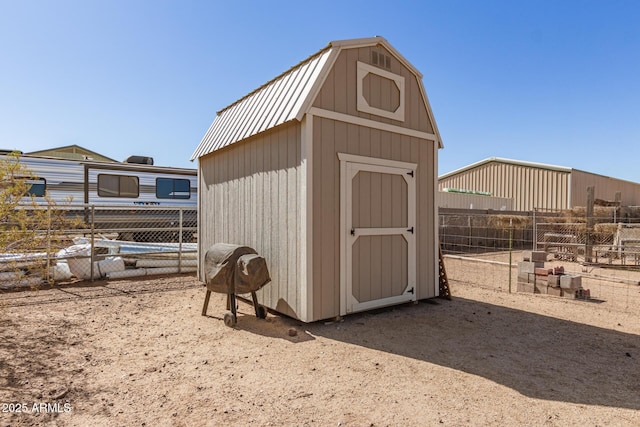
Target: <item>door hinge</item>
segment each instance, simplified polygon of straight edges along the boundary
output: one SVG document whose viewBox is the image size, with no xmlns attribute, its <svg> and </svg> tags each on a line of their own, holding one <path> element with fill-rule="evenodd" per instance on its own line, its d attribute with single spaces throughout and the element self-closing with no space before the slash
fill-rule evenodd
<svg viewBox="0 0 640 427">
<path fill-rule="evenodd" d="M 410 177 L 414 177 L 414 171 L 412 170 L 408 172 L 407 171 L 407 175 L 412 176 Z"/>
<path fill-rule="evenodd" d="M 353 227 L 350 231 L 350 234 L 353 236 L 355 236 L 355 230 Z"/>
<path fill-rule="evenodd" d="M 409 233 L 414 234 L 414 227 L 410 227 L 412 228 L 407 229 L 407 232 L 411 232 Z"/>
<path fill-rule="evenodd" d="M 411 293 L 412 295 L 414 292 L 414 287 L 413 287 L 407 291 L 407 293 Z"/>
</svg>

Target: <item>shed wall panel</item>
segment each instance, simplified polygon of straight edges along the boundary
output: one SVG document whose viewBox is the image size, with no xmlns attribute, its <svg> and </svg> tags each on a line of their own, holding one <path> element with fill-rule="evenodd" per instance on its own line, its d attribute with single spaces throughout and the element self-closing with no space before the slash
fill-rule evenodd
<svg viewBox="0 0 640 427">
<path fill-rule="evenodd" d="M 199 248 L 202 257 L 211 244 L 223 242 L 246 245 L 255 248 L 259 254 L 265 257 L 273 281 L 258 292 L 260 302 L 289 316 L 297 317 L 301 309 L 300 291 L 299 286 L 305 273 L 300 271 L 299 254 L 303 253 L 300 236 L 300 214 L 301 204 L 299 187 L 301 168 L 300 146 L 301 140 L 299 123 L 292 122 L 200 158 L 200 207 Z M 204 281 L 204 271 L 199 271 L 200 279 Z"/>
</svg>

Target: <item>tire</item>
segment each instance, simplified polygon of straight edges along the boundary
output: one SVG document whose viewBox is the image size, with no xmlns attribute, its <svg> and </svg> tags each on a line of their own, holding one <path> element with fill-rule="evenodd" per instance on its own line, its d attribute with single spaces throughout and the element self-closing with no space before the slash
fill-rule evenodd
<svg viewBox="0 0 640 427">
<path fill-rule="evenodd" d="M 237 319 L 235 315 L 234 317 L 234 314 L 230 312 L 226 312 L 224 316 L 224 321 L 225 325 L 232 328 L 237 324 Z"/>
<path fill-rule="evenodd" d="M 261 319 L 265 319 L 267 316 L 267 311 L 265 307 L 263 306 L 258 306 L 257 309 L 257 317 Z"/>
</svg>

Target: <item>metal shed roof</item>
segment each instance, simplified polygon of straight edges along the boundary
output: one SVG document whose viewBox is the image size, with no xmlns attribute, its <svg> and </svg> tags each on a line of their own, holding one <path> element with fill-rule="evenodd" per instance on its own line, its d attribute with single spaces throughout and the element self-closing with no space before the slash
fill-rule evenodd
<svg viewBox="0 0 640 427">
<path fill-rule="evenodd" d="M 485 164 L 491 163 L 493 162 L 510 164 L 535 168 L 553 170 L 563 172 L 571 172 L 573 168 L 548 164 L 525 161 L 516 160 L 497 157 L 491 157 L 477 162 L 452 171 L 439 176 L 438 179 L 442 179 L 450 177 L 465 171 L 473 169 Z"/>
<path fill-rule="evenodd" d="M 339 53 L 343 48 L 361 47 L 381 44 L 414 73 L 422 90 L 424 101 L 432 121 L 439 146 L 443 146 L 422 84 L 422 74 L 401 55 L 382 36 L 372 38 L 356 39 L 330 42 L 326 47 L 252 92 L 220 111 L 192 155 L 191 160 L 195 159 L 269 129 L 295 119 L 300 121 L 313 101 Z"/>
</svg>

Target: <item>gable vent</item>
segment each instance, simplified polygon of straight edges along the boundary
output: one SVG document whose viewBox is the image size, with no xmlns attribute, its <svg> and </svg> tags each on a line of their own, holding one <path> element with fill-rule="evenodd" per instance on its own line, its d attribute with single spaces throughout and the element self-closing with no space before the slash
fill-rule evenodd
<svg viewBox="0 0 640 427">
<path fill-rule="evenodd" d="M 391 67 L 391 58 L 387 55 L 375 51 L 371 51 L 371 59 L 372 65 L 376 65 L 376 66 L 388 69 L 392 68 Z"/>
</svg>

